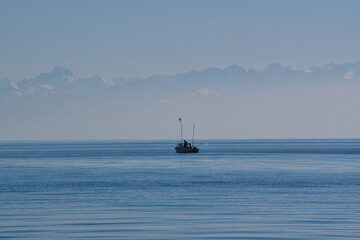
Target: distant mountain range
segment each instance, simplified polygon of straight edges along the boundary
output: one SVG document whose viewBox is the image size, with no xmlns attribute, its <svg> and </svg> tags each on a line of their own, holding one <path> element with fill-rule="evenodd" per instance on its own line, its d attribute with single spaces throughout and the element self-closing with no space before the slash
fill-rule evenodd
<svg viewBox="0 0 360 240">
<path fill-rule="evenodd" d="M 145 79 L 135 78 L 130 79 L 120 78 L 109 80 L 98 75 L 87 78 L 76 78 L 70 69 L 58 66 L 54 68 L 51 72 L 43 73 L 38 76 L 31 79 L 25 79 L 21 81 L 16 81 L 6 78 L 0 80 L 0 99 L 2 100 L 35 95 L 59 95 L 87 93 L 89 92 L 106 90 L 112 88 L 121 88 L 127 85 L 135 84 L 145 85 L 158 84 L 177 87 L 186 86 L 200 87 L 204 86 L 216 88 L 219 84 L 223 87 L 233 87 L 256 83 L 269 84 L 299 82 L 309 82 L 318 83 L 332 81 L 360 81 L 360 62 L 340 64 L 331 64 L 320 66 L 314 66 L 304 70 L 295 69 L 289 66 L 284 67 L 276 63 L 271 64 L 261 72 L 253 69 L 248 69 L 235 65 L 223 69 L 217 68 L 211 68 L 201 71 L 192 71 L 171 76 L 151 76 Z"/>
<path fill-rule="evenodd" d="M 191 137 L 192 122 L 197 125 L 197 137 L 202 138 L 293 138 L 340 137 L 360 137 L 360 111 L 359 107 L 360 97 L 360 62 L 345 64 L 332 64 L 301 70 L 273 63 L 262 71 L 244 68 L 236 65 L 225 68 L 209 68 L 202 71 L 195 71 L 169 76 L 151 76 L 147 78 L 125 78 L 105 79 L 98 75 L 87 78 L 78 78 L 68 68 L 56 67 L 51 72 L 43 73 L 36 77 L 19 81 L 8 79 L 0 79 L 0 140 L 49 139 L 174 139 L 179 137 L 179 127 L 177 119 L 183 117 L 184 137 Z"/>
</svg>

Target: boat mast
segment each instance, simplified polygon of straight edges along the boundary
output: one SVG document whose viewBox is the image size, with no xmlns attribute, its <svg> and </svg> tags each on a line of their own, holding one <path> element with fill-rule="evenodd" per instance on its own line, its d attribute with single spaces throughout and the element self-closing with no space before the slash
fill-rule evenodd
<svg viewBox="0 0 360 240">
<path fill-rule="evenodd" d="M 183 139 L 183 135 L 182 126 L 182 117 L 181 117 L 178 119 L 181 124 L 181 139 L 180 143 L 182 143 Z"/>
<path fill-rule="evenodd" d="M 195 124 L 193 124 L 193 132 L 192 145 L 194 145 L 194 136 Z"/>
<path fill-rule="evenodd" d="M 184 142 L 183 141 L 183 136 L 182 123 L 181 124 L 181 139 L 180 143 Z"/>
</svg>

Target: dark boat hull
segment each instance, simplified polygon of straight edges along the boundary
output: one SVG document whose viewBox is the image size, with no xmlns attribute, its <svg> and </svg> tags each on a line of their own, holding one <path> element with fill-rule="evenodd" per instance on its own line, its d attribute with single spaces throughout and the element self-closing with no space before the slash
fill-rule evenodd
<svg viewBox="0 0 360 240">
<path fill-rule="evenodd" d="M 197 153 L 199 152 L 199 148 L 195 147 L 190 148 L 188 147 L 184 148 L 186 147 L 180 145 L 179 147 L 179 145 L 175 147 L 176 152 L 179 153 Z"/>
</svg>

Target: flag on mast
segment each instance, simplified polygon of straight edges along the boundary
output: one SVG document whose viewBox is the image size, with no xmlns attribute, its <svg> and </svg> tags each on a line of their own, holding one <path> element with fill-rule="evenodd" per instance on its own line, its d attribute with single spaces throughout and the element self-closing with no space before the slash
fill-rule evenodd
<svg viewBox="0 0 360 240">
<path fill-rule="evenodd" d="M 182 118 L 181 117 L 178 119 L 180 123 L 182 122 Z"/>
</svg>

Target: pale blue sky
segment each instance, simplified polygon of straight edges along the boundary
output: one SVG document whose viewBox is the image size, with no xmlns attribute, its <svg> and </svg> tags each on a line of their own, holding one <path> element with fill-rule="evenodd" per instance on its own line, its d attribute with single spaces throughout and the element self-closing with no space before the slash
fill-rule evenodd
<svg viewBox="0 0 360 240">
<path fill-rule="evenodd" d="M 16 80 L 33 77 L 58 65 L 69 67 L 79 78 L 100 74 L 107 78 L 139 76 L 143 77 L 155 74 L 174 74 L 196 69 L 200 70 L 209 67 L 226 67 L 235 64 L 260 70 L 273 62 L 300 68 L 331 63 L 346 63 L 360 60 L 360 13 L 360 1 L 207 1 L 88 1 L 48 1 L 11 1 L 0 0 L 0 78 L 8 77 Z"/>
</svg>

